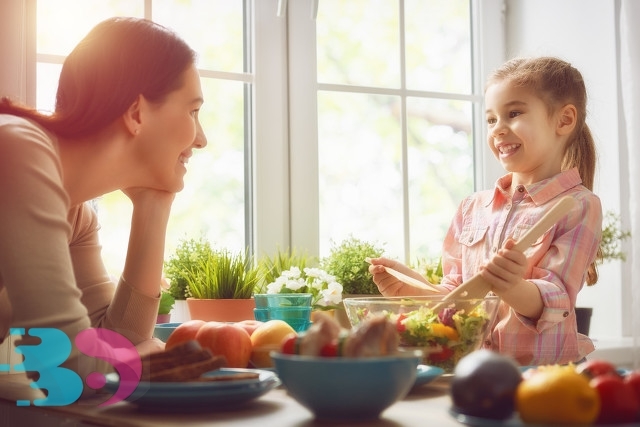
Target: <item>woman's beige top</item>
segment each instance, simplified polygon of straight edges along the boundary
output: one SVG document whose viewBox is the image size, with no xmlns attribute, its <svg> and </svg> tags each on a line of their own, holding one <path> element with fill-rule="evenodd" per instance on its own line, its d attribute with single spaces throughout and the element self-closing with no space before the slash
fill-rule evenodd
<svg viewBox="0 0 640 427">
<path fill-rule="evenodd" d="M 64 188 L 57 139 L 51 134 L 29 121 L 10 115 L 0 115 L 0 342 L 7 337 L 10 328 L 57 328 L 65 332 L 72 342 L 78 332 L 90 327 L 109 328 L 125 336 L 134 344 L 151 337 L 160 299 L 141 295 L 121 280 L 117 287 L 106 272 L 101 257 L 101 248 L 98 237 L 99 226 L 96 213 L 88 202 L 77 206 L 69 206 L 69 198 Z M 79 358 L 75 351 L 68 360 L 68 367 L 79 372 L 83 379 L 92 368 L 107 372 L 111 367 L 92 359 Z"/>
</svg>

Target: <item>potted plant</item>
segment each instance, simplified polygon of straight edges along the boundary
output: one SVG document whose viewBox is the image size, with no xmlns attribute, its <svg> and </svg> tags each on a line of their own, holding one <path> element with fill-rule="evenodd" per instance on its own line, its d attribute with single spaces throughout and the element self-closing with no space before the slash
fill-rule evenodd
<svg viewBox="0 0 640 427">
<path fill-rule="evenodd" d="M 371 242 L 359 239 L 353 236 L 349 236 L 339 244 L 333 244 L 329 255 L 321 260 L 321 266 L 328 273 L 336 277 L 337 281 L 343 285 L 343 295 L 345 298 L 349 297 L 368 296 L 375 295 L 380 296 L 380 293 L 369 272 L 369 264 L 364 260 L 367 258 L 374 258 L 379 257 L 384 253 L 383 248 Z M 335 312 L 335 317 L 342 326 L 346 328 L 350 328 L 350 323 L 346 315 L 342 302 L 339 307 Z"/>
<path fill-rule="evenodd" d="M 202 237 L 197 239 L 193 238 L 185 238 L 180 241 L 172 254 L 164 264 L 164 273 L 165 279 L 169 282 L 168 291 L 173 297 L 175 301 L 174 305 L 173 318 L 175 322 L 183 322 L 191 319 L 189 313 L 186 300 L 188 296 L 188 291 L 187 272 L 196 270 L 199 264 L 207 258 L 211 250 L 209 243 Z"/>
<path fill-rule="evenodd" d="M 288 249 L 285 251 L 278 249 L 274 256 L 264 255 L 258 262 L 259 278 L 259 283 L 256 289 L 256 293 L 266 293 L 267 285 L 275 281 L 285 271 L 293 267 L 297 267 L 303 269 L 311 264 L 315 264 L 311 258 L 305 253 L 294 249 Z"/>
<path fill-rule="evenodd" d="M 255 305 L 252 297 L 258 281 L 258 274 L 252 258 L 246 250 L 235 252 L 224 249 L 214 249 L 207 240 L 202 238 L 185 240 L 180 246 L 169 264 L 172 268 L 167 268 L 166 276 L 173 274 L 175 284 L 173 289 L 182 293 L 181 287 L 186 285 L 186 301 L 191 319 L 196 319 L 208 321 L 226 321 L 230 322 L 253 319 L 253 309 Z"/>
<path fill-rule="evenodd" d="M 171 319 L 171 310 L 174 308 L 175 300 L 171 293 L 167 290 L 163 290 L 161 293 L 160 301 L 156 323 L 169 323 Z"/>
<path fill-rule="evenodd" d="M 601 265 L 607 262 L 615 260 L 626 261 L 626 254 L 621 247 L 622 242 L 631 236 L 630 231 L 622 229 L 619 215 L 612 211 L 607 211 L 604 216 L 603 221 L 602 237 L 600 247 L 600 252 L 596 261 L 596 265 Z M 576 316 L 579 332 L 585 335 L 589 335 L 590 322 L 593 311 L 593 307 L 575 307 Z M 595 284 L 595 283 L 589 285 L 591 286 Z"/>
</svg>

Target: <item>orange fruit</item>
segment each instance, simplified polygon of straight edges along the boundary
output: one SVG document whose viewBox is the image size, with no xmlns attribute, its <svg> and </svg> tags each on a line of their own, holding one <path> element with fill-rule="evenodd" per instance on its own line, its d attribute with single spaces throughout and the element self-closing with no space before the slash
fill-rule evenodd
<svg viewBox="0 0 640 427">
<path fill-rule="evenodd" d="M 516 407 L 523 422 L 538 424 L 579 424 L 584 425 L 594 423 L 600 411 L 600 399 L 596 390 L 590 386 L 588 378 L 578 373 L 573 365 L 564 366 L 554 365 L 541 367 L 521 382 L 516 391 Z"/>
<path fill-rule="evenodd" d="M 273 363 L 269 354 L 270 351 L 274 350 L 278 351 L 284 338 L 296 331 L 289 324 L 282 320 L 273 319 L 265 322 L 253 331 L 251 335 L 252 350 L 251 359 L 252 364 L 256 367 L 272 367 Z"/>
</svg>

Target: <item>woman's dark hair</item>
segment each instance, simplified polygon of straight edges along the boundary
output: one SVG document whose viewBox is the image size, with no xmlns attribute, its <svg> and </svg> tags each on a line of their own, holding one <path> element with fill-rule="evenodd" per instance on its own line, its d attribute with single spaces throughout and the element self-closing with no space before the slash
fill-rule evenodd
<svg viewBox="0 0 640 427">
<path fill-rule="evenodd" d="M 66 137 L 82 137 L 102 130 L 124 113 L 140 94 L 152 102 L 161 102 L 165 96 L 182 85 L 181 75 L 191 65 L 195 63 L 196 54 L 181 38 L 165 27 L 146 19 L 122 17 L 115 17 L 103 21 L 94 27 L 66 58 L 61 71 L 53 114 L 43 114 L 34 109 L 18 105 L 6 98 L 0 99 L 0 113 L 15 114 L 35 121 L 56 134 Z"/>
</svg>

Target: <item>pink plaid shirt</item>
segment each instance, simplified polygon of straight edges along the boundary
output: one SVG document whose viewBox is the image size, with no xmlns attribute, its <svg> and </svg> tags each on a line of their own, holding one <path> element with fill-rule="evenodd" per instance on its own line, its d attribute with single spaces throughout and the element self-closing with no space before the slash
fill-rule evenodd
<svg viewBox="0 0 640 427">
<path fill-rule="evenodd" d="M 534 365 L 576 362 L 595 349 L 589 337 L 578 334 L 574 309 L 578 293 L 585 283 L 588 266 L 594 261 L 601 239 L 602 213 L 600 199 L 582 185 L 578 170 L 571 169 L 535 184 L 517 187 L 511 197 L 509 190 L 513 176 L 509 173 L 498 180 L 494 189 L 478 192 L 462 200 L 443 243 L 443 270 L 445 275 L 442 284 L 450 289 L 471 278 L 502 244 L 507 237 L 519 238 L 563 196 L 570 195 L 578 202 L 575 208 L 525 251 L 529 264 L 524 277 L 538 287 L 544 303 L 544 310 L 539 320 L 531 319 L 517 313 L 505 303 L 501 302 L 492 331 L 484 346 L 512 356 L 522 365 Z"/>
</svg>

